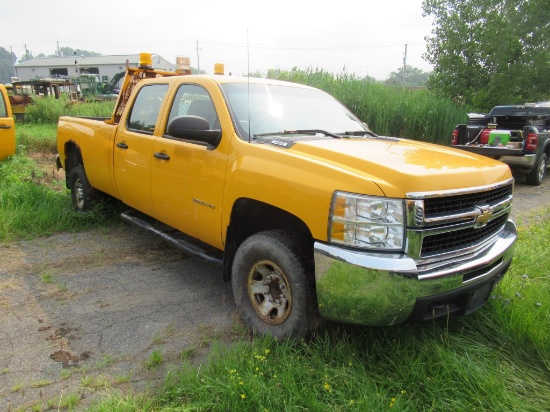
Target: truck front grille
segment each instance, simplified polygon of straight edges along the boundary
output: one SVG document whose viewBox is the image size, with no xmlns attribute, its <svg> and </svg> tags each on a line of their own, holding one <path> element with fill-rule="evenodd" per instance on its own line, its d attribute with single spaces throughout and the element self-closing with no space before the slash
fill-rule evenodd
<svg viewBox="0 0 550 412">
<path fill-rule="evenodd" d="M 479 243 L 484 241 L 499 232 L 507 221 L 508 215 L 503 215 L 488 222 L 484 227 L 478 228 L 470 227 L 453 231 L 445 232 L 430 236 L 424 237 L 422 245 L 422 255 L 430 254 L 447 250 L 459 248 L 465 248 L 474 246 Z"/>
<path fill-rule="evenodd" d="M 426 198 L 424 201 L 424 210 L 426 216 L 437 215 L 445 213 L 447 214 L 471 208 L 480 205 L 498 203 L 505 200 L 512 195 L 513 185 L 509 183 L 509 185 L 496 188 L 488 191 L 468 193 L 452 196 Z"/>
<path fill-rule="evenodd" d="M 420 261 L 428 260 L 432 263 L 439 260 L 443 263 L 448 258 L 453 259 L 468 251 L 474 250 L 479 247 L 483 247 L 504 228 L 510 214 L 512 203 L 513 179 L 501 184 L 440 193 L 429 192 L 419 193 L 409 193 L 407 202 L 408 242 L 408 255 Z"/>
</svg>

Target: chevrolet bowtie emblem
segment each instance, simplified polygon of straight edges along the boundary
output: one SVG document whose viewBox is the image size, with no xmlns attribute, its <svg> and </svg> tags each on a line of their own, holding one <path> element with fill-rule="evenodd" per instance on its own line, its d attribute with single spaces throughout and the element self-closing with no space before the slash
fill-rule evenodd
<svg viewBox="0 0 550 412">
<path fill-rule="evenodd" d="M 479 206 L 477 207 L 479 214 L 476 218 L 474 227 L 476 228 L 480 228 L 485 226 L 490 219 L 491 221 L 492 215 L 493 217 L 493 212 L 489 206 Z"/>
</svg>

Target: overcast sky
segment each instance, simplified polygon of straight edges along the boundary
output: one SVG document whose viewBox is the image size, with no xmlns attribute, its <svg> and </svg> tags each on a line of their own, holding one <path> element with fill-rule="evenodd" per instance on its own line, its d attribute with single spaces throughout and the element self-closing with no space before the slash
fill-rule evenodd
<svg viewBox="0 0 550 412">
<path fill-rule="evenodd" d="M 432 18 L 422 16 L 421 0 L 345 0 L 333 1 L 288 0 L 268 1 L 222 0 L 173 1 L 133 0 L 61 0 L 46 2 L 39 0 L 1 0 L 0 23 L 0 46 L 13 51 L 18 58 L 25 54 L 25 46 L 35 56 L 41 53 L 54 54 L 59 46 L 98 52 L 105 55 L 130 54 L 145 52 L 157 53 L 174 64 L 177 56 L 189 56 L 193 65 L 211 74 L 215 63 L 223 63 L 226 71 L 238 75 L 259 70 L 264 72 L 268 69 L 319 68 L 335 73 L 347 72 L 361 76 L 368 75 L 382 80 L 402 66 L 407 43 L 407 64 L 428 71 L 432 68 L 422 57 L 425 50 L 424 37 L 430 34 L 432 27 Z"/>
</svg>

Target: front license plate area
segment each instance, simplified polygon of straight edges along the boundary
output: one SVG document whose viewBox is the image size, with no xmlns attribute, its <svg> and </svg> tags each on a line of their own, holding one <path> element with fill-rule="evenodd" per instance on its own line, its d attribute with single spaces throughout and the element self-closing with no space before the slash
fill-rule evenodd
<svg viewBox="0 0 550 412">
<path fill-rule="evenodd" d="M 464 314 L 468 314 L 475 311 L 485 304 L 488 299 L 493 287 L 493 283 L 490 283 L 482 287 L 471 292 L 468 297 L 466 302 Z"/>
</svg>

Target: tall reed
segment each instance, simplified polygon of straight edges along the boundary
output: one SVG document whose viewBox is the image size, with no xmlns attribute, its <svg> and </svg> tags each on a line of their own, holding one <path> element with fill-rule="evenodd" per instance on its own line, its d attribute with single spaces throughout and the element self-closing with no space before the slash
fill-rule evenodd
<svg viewBox="0 0 550 412">
<path fill-rule="evenodd" d="M 112 113 L 115 102 L 111 100 L 107 101 L 70 102 L 64 95 L 57 100 L 53 97 L 48 97 L 35 100 L 33 104 L 27 106 L 25 114 L 25 122 L 37 124 L 57 123 L 59 116 L 79 116 L 102 117 L 109 117 Z"/>
<path fill-rule="evenodd" d="M 415 90 L 403 87 L 391 87 L 369 78 L 362 78 L 344 72 L 336 75 L 320 69 L 312 69 L 302 70 L 294 69 L 290 71 L 269 71 L 267 77 L 309 85 L 323 90 L 334 96 L 353 112 L 377 134 L 400 137 L 446 145 L 450 144 L 452 131 L 457 124 L 466 122 L 467 109 L 454 103 L 450 100 L 441 98 L 426 90 Z"/>
</svg>

